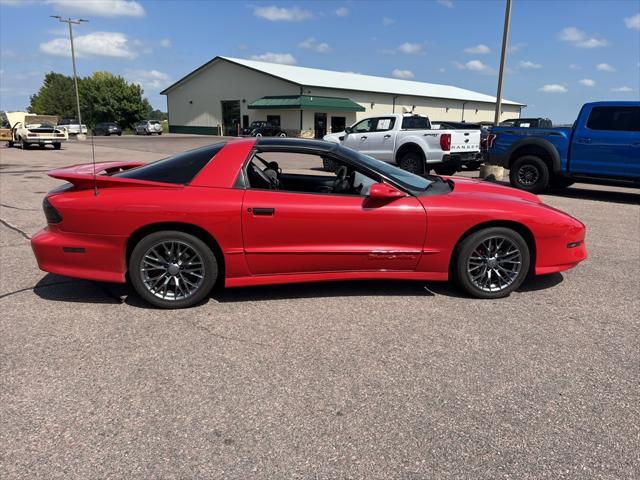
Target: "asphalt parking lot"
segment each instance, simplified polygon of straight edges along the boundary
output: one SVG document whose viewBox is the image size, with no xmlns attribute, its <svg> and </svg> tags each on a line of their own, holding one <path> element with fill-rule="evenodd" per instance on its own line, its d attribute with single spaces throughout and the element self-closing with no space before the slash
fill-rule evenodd
<svg viewBox="0 0 640 480">
<path fill-rule="evenodd" d="M 91 161 L 91 142 L 68 142 L 61 151 L 0 149 L 0 356 L 0 477 L 15 478 L 426 479 L 569 478 L 628 479 L 640 477 L 640 190 L 581 185 L 541 198 L 586 223 L 589 259 L 570 272 L 535 279 L 505 300 L 487 301 L 468 299 L 446 284 L 403 282 L 354 282 L 248 288 L 216 292 L 206 304 L 189 310 L 163 311 L 148 308 L 126 286 L 96 283 L 51 275 L 38 270 L 28 239 L 45 224 L 40 204 L 45 193 L 61 183 L 46 176 L 48 169 Z M 164 135 L 160 137 L 95 138 L 96 160 L 152 160 L 213 141 L 211 137 Z"/>
</svg>

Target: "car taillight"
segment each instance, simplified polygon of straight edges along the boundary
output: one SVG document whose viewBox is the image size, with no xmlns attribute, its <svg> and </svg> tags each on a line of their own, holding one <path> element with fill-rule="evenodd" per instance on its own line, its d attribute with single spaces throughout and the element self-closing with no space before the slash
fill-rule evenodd
<svg viewBox="0 0 640 480">
<path fill-rule="evenodd" d="M 491 149 L 492 148 L 494 144 L 496 139 L 497 139 L 497 135 L 491 133 L 487 135 L 486 146 L 487 149 Z"/>
<path fill-rule="evenodd" d="M 52 206 L 47 197 L 45 197 L 43 201 L 43 208 L 46 219 L 48 224 L 56 224 L 62 222 L 62 217 L 60 213 Z"/>
<path fill-rule="evenodd" d="M 63 138 L 66 136 L 63 134 L 58 133 L 57 135 L 56 133 L 56 137 L 60 137 Z"/>
<path fill-rule="evenodd" d="M 440 146 L 443 151 L 449 151 L 451 146 L 451 134 L 442 134 L 440 137 Z"/>
</svg>

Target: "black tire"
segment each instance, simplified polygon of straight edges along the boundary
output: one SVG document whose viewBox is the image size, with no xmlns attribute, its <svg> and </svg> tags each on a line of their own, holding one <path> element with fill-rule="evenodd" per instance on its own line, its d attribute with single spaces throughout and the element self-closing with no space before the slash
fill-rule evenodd
<svg viewBox="0 0 640 480">
<path fill-rule="evenodd" d="M 162 132 L 159 132 L 158 135 L 161 136 L 162 134 Z"/>
<path fill-rule="evenodd" d="M 281 131 L 282 132 L 279 132 L 277 136 L 281 138 L 286 138 L 287 136 L 285 132 Z"/>
<path fill-rule="evenodd" d="M 219 270 L 217 260 L 212 250 L 200 239 L 190 234 L 179 231 L 158 231 L 150 234 L 140 240 L 133 250 L 129 260 L 129 277 L 134 288 L 143 300 L 157 307 L 168 309 L 188 308 L 201 302 L 208 296 L 218 279 Z M 154 247 L 166 242 L 175 242 L 183 246 L 187 246 L 201 258 L 203 277 L 199 284 L 186 298 L 169 299 L 160 297 L 153 293 L 145 283 L 144 273 L 141 269 L 145 255 Z M 169 279 L 171 272 L 167 269 L 165 273 Z M 173 276 L 182 276 L 182 273 L 178 273 Z M 174 259 L 174 265 L 179 264 Z"/>
<path fill-rule="evenodd" d="M 61 148 L 61 143 L 59 142 L 57 142 L 53 144 L 54 149 L 56 150 L 60 150 Z"/>
<path fill-rule="evenodd" d="M 22 137 L 21 139 L 21 149 L 25 150 L 29 149 L 29 145 Z"/>
<path fill-rule="evenodd" d="M 425 169 L 423 156 L 417 151 L 411 151 L 404 154 L 403 155 L 398 163 L 399 167 L 405 170 L 415 174 L 420 175 L 424 173 Z"/>
<path fill-rule="evenodd" d="M 121 136 L 122 134 L 122 132 L 117 133 L 118 136 Z"/>
<path fill-rule="evenodd" d="M 14 142 L 11 140 L 10 139 L 7 143 L 7 147 L 10 148 L 12 148 L 14 146 Z"/>
<path fill-rule="evenodd" d="M 519 233 L 511 229 L 503 227 L 490 227 L 476 232 L 465 238 L 456 248 L 453 270 L 454 278 L 459 287 L 474 298 L 493 299 L 505 297 L 518 288 L 528 275 L 530 264 L 530 253 L 527 243 Z M 494 269 L 486 267 L 492 267 L 491 261 L 493 256 L 487 255 L 487 260 L 476 260 L 478 252 L 483 250 L 484 242 L 499 242 L 499 239 L 506 239 L 508 247 L 513 246 L 517 247 L 520 257 L 520 264 L 509 261 L 514 255 L 502 255 L 508 253 L 498 249 L 498 258 L 502 258 L 509 271 L 504 270 L 503 265 Z M 478 287 L 478 282 L 487 281 L 487 274 L 490 282 L 492 277 L 498 279 L 498 287 L 490 283 L 484 288 Z M 480 280 L 474 280 L 474 275 L 483 275 Z M 503 281 L 511 275 L 510 284 Z M 497 276 L 495 272 L 499 272 L 500 267 L 504 272 Z M 517 273 L 511 270 L 517 268 Z M 504 285 L 500 283 L 502 278 Z M 487 270 L 492 270 L 491 274 Z"/>
<path fill-rule="evenodd" d="M 435 174 L 448 176 L 453 175 L 458 171 L 457 165 L 448 164 L 444 163 L 446 164 L 436 165 L 434 167 Z"/>
<path fill-rule="evenodd" d="M 548 166 L 541 158 L 531 155 L 526 155 L 517 159 L 511 164 L 509 174 L 510 182 L 513 187 L 533 193 L 540 193 L 548 188 L 550 175 Z"/>
<path fill-rule="evenodd" d="M 550 181 L 550 187 L 553 189 L 563 189 L 568 187 L 574 184 L 575 180 L 564 177 L 553 177 Z"/>
</svg>

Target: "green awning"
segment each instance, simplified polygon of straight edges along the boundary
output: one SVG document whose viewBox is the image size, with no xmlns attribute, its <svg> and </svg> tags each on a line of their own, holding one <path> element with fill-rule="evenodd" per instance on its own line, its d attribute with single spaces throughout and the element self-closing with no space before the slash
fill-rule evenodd
<svg viewBox="0 0 640 480">
<path fill-rule="evenodd" d="M 336 111 L 365 111 L 365 108 L 347 98 L 315 96 L 311 95 L 298 95 L 296 96 L 266 96 L 256 100 L 248 105 L 248 109 L 290 109 L 313 110 Z"/>
</svg>

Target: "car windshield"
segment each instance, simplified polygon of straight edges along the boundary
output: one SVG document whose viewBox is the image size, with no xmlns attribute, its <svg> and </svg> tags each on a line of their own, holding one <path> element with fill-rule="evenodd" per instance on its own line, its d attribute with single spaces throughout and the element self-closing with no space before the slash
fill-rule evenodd
<svg viewBox="0 0 640 480">
<path fill-rule="evenodd" d="M 354 150 L 338 146 L 337 149 L 340 153 L 353 161 L 379 173 L 383 176 L 388 178 L 402 187 L 415 192 L 423 192 L 429 188 L 433 181 L 419 176 L 394 166 L 388 163 L 363 154 Z"/>
</svg>

